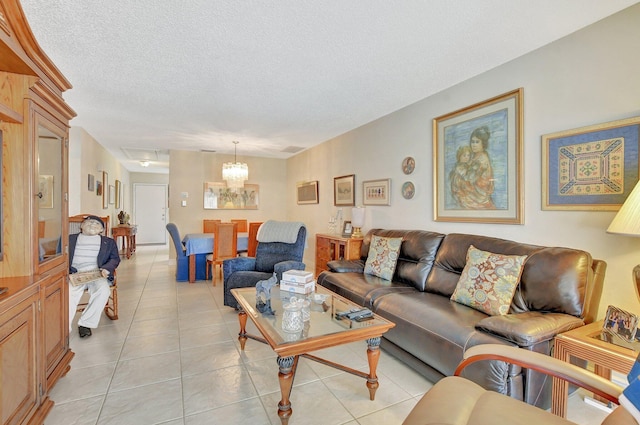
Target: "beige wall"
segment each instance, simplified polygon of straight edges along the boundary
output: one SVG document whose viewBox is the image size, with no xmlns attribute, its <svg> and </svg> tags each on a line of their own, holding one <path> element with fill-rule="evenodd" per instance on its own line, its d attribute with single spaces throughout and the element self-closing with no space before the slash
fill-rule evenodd
<svg viewBox="0 0 640 425">
<path fill-rule="evenodd" d="M 97 141 L 81 127 L 71 127 L 69 139 L 69 215 L 86 214 L 93 214 L 101 216 L 110 215 L 112 223 L 117 223 L 117 215 L 120 210 L 130 211 L 131 205 L 130 175 L 128 171 Z M 109 191 L 109 185 L 115 186 L 115 181 L 120 180 L 124 189 L 123 204 L 119 209 L 115 209 L 115 204 L 109 204 L 107 209 L 103 209 L 102 197 L 97 195 L 95 187 L 93 191 L 88 191 L 88 175 L 93 174 L 96 186 L 98 181 L 103 181 L 103 170 L 108 174 L 108 184 L 103 186 L 103 190 Z"/>
<path fill-rule="evenodd" d="M 445 233 L 460 232 L 487 235 L 535 244 L 581 248 L 608 262 L 605 288 L 600 310 L 601 318 L 609 303 L 640 314 L 640 305 L 632 287 L 631 269 L 640 262 L 640 238 L 609 235 L 605 231 L 615 212 L 541 211 L 541 135 L 640 115 L 640 57 L 634 53 L 640 44 L 640 5 L 636 5 L 572 35 L 437 94 L 299 154 L 287 162 L 287 191 L 292 195 L 297 181 L 320 180 L 320 205 L 297 205 L 294 196 L 287 197 L 288 219 L 305 221 L 311 233 L 326 232 L 328 217 L 336 212 L 333 202 L 333 177 L 349 174 L 356 174 L 356 204 L 362 204 L 362 180 L 392 178 L 391 206 L 367 207 L 365 231 L 373 227 L 432 230 Z M 524 87 L 524 225 L 505 225 L 434 222 L 433 207 L 432 122 L 433 118 L 520 87 Z M 401 162 L 406 155 L 416 158 L 416 171 L 407 177 L 401 172 Z M 400 193 L 402 182 L 414 181 L 416 192 L 414 199 L 404 200 Z M 314 247 L 311 243 L 304 258 L 310 270 L 313 264 Z M 349 219 L 351 211 L 345 211 L 345 219 Z"/>
<path fill-rule="evenodd" d="M 170 155 L 170 177 L 169 214 L 170 220 L 176 224 L 181 234 L 202 232 L 202 220 L 206 218 L 219 219 L 226 221 L 233 218 L 245 218 L 249 221 L 283 220 L 287 218 L 287 206 L 288 190 L 293 191 L 286 183 L 287 179 L 286 160 L 240 156 L 237 160 L 247 163 L 249 170 L 249 179 L 247 183 L 259 185 L 259 206 L 257 210 L 212 210 L 203 208 L 204 198 L 204 182 L 221 182 L 222 163 L 235 160 L 233 155 L 226 155 L 189 151 L 171 150 Z M 175 257 L 175 253 L 172 248 L 170 256 Z M 181 205 L 184 199 L 186 206 Z"/>
</svg>

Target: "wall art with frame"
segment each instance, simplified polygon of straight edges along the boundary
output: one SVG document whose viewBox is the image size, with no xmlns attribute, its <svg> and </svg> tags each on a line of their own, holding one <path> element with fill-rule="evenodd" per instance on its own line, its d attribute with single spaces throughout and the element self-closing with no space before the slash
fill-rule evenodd
<svg viewBox="0 0 640 425">
<path fill-rule="evenodd" d="M 390 205 L 390 193 L 391 179 L 381 179 L 377 180 L 373 180 L 363 181 L 363 205 Z"/>
<path fill-rule="evenodd" d="M 253 184 L 244 184 L 244 187 L 237 189 L 232 189 L 228 188 L 225 182 L 204 182 L 204 209 L 236 209 L 257 210 L 259 203 L 259 185 Z"/>
<path fill-rule="evenodd" d="M 297 200 L 297 204 L 319 204 L 319 189 L 318 184 L 320 183 L 316 180 L 314 181 L 302 182 L 297 184 L 296 192 Z"/>
<path fill-rule="evenodd" d="M 355 206 L 355 173 L 350 175 L 346 175 L 334 178 L 334 206 Z"/>
<path fill-rule="evenodd" d="M 523 89 L 520 88 L 433 119 L 434 197 L 434 217 L 436 221 L 517 224 L 523 224 L 523 184 L 522 157 Z"/>
<path fill-rule="evenodd" d="M 121 181 L 116 179 L 115 182 L 115 208 L 117 209 L 121 208 L 122 202 L 122 183 Z"/>
<path fill-rule="evenodd" d="M 620 208 L 637 183 L 640 173 L 638 160 L 640 145 L 640 117 L 625 119 L 548 134 L 542 136 L 542 210 L 587 210 L 615 211 Z"/>
<path fill-rule="evenodd" d="M 102 207 L 103 209 L 107 209 L 109 205 L 109 193 L 108 174 L 105 170 L 102 173 Z"/>
</svg>

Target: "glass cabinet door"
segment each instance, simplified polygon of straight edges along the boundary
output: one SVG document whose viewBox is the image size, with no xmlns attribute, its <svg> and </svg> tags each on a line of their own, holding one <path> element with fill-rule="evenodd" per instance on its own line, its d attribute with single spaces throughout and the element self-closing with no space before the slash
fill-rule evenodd
<svg viewBox="0 0 640 425">
<path fill-rule="evenodd" d="M 63 249 L 66 245 L 62 239 L 66 234 L 63 229 L 64 218 L 63 214 L 67 209 L 65 161 L 65 132 L 44 119 L 39 119 L 37 123 L 37 132 L 35 142 L 35 168 L 36 190 L 35 197 L 37 224 L 37 260 L 40 265 L 50 262 L 57 264 L 56 258 L 63 259 Z"/>
</svg>

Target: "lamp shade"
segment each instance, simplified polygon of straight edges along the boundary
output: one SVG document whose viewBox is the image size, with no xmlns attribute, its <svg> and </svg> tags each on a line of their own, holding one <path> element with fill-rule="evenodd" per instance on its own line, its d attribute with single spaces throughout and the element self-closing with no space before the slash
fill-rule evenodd
<svg viewBox="0 0 640 425">
<path fill-rule="evenodd" d="M 356 208 L 352 208 L 351 217 L 351 223 L 353 227 L 364 227 L 365 209 L 364 207 L 354 207 Z"/>
<path fill-rule="evenodd" d="M 640 236 L 640 182 L 638 182 L 610 224 L 607 230 L 608 233 L 613 233 L 634 236 Z"/>
</svg>

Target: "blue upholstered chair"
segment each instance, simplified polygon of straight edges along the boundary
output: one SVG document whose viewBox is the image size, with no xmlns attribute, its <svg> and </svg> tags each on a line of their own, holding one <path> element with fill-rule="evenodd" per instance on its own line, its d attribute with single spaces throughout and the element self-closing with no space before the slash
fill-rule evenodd
<svg viewBox="0 0 640 425">
<path fill-rule="evenodd" d="M 254 287 L 258 281 L 269 279 L 275 271 L 280 282 L 282 273 L 289 270 L 304 270 L 306 265 L 302 262 L 306 240 L 306 227 L 302 224 L 298 230 L 297 237 L 294 243 L 276 242 L 261 242 L 258 234 L 258 244 L 255 257 L 241 257 L 225 260 L 223 264 L 224 286 L 224 305 L 237 308 L 237 303 L 230 290 L 234 288 Z M 263 226 L 269 227 L 270 222 L 266 221 Z"/>
<path fill-rule="evenodd" d="M 176 252 L 176 281 L 181 282 L 188 281 L 189 273 L 189 260 L 186 254 L 186 250 L 182 242 L 177 226 L 173 223 L 168 223 L 166 227 L 173 241 Z M 196 254 L 196 280 L 205 280 L 206 254 Z"/>
</svg>

